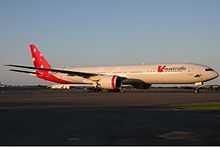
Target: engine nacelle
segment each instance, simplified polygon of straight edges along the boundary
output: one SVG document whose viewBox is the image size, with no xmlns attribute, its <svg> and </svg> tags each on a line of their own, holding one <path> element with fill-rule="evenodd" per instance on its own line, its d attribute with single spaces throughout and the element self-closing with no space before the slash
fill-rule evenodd
<svg viewBox="0 0 220 147">
<path fill-rule="evenodd" d="M 124 80 L 122 84 L 125 85 L 131 85 L 135 88 L 140 89 L 146 89 L 151 87 L 151 84 L 145 83 L 144 81 L 136 79 L 126 79 L 128 80 Z"/>
<path fill-rule="evenodd" d="M 110 90 L 119 89 L 121 87 L 122 81 L 124 78 L 119 77 L 114 75 L 115 76 L 104 76 L 99 80 L 97 84 L 99 85 L 96 85 L 100 88 L 105 89 L 112 89 Z"/>
</svg>

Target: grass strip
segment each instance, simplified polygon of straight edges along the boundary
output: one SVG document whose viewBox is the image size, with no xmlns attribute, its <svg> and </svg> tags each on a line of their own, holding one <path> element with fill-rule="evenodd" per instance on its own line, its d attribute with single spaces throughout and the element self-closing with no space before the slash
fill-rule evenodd
<svg viewBox="0 0 220 147">
<path fill-rule="evenodd" d="M 220 110 L 220 102 L 211 102 L 207 103 L 197 103 L 187 104 L 183 104 L 175 105 L 175 108 L 178 109 L 194 110 Z"/>
</svg>

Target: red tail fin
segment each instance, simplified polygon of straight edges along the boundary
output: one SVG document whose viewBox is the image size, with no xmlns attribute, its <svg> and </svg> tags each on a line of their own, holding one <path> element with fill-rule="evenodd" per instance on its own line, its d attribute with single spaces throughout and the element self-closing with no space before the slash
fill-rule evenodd
<svg viewBox="0 0 220 147">
<path fill-rule="evenodd" d="M 32 59 L 33 63 L 36 68 L 40 68 L 51 69 L 51 67 L 48 62 L 43 56 L 43 55 L 39 50 L 35 44 L 30 44 L 30 50 L 32 55 Z M 36 70 L 36 76 L 39 78 L 50 81 L 58 83 L 67 84 L 72 82 L 70 82 L 66 81 L 62 79 L 57 78 L 57 77 L 45 70 L 38 70 L 40 69 Z M 27 72 L 25 71 L 17 71 L 20 72 Z"/>
<path fill-rule="evenodd" d="M 35 44 L 30 44 L 30 48 L 32 56 L 32 60 L 35 67 L 38 68 L 46 68 L 50 69 L 51 67 L 48 62 L 43 56 L 43 55 L 39 50 Z"/>
</svg>

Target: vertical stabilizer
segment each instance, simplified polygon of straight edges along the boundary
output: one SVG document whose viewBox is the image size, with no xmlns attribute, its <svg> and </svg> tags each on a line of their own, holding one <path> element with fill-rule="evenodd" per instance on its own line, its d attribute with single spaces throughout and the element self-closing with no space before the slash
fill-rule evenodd
<svg viewBox="0 0 220 147">
<path fill-rule="evenodd" d="M 33 63 L 36 68 L 45 68 L 50 69 L 51 67 L 48 62 L 44 57 L 42 53 L 40 51 L 35 44 L 30 44 L 30 50 L 32 55 L 32 59 Z"/>
</svg>

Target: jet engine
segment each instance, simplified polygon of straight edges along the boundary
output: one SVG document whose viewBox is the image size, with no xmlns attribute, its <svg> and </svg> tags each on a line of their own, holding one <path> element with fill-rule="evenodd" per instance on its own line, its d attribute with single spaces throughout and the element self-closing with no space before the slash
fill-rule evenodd
<svg viewBox="0 0 220 147">
<path fill-rule="evenodd" d="M 120 77 L 113 75 L 115 76 L 104 76 L 97 82 L 97 86 L 98 88 L 107 89 L 113 90 L 118 89 L 121 87 L 122 81 L 125 79 L 121 77 Z"/>
</svg>

